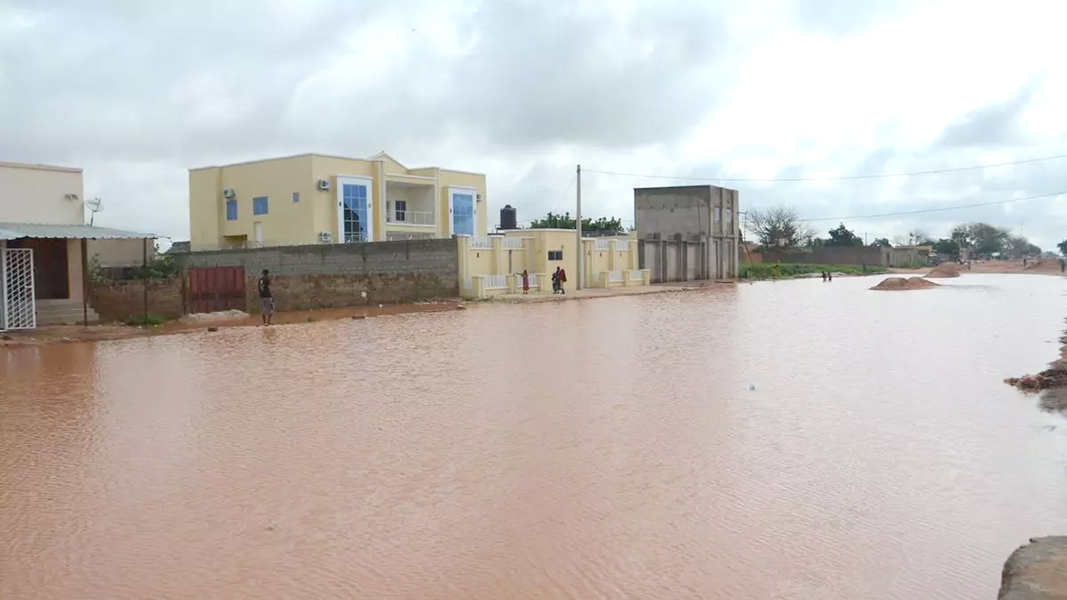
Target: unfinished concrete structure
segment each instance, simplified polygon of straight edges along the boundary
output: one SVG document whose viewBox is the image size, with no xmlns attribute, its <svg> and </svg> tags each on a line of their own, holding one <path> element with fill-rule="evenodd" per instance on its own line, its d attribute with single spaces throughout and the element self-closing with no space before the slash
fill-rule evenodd
<svg viewBox="0 0 1067 600">
<path fill-rule="evenodd" d="M 735 281 L 738 273 L 740 232 L 738 219 L 739 191 L 710 185 L 647 188 L 634 188 L 635 214 L 640 269 L 650 269 L 652 283 L 676 281 L 708 280 Z"/>
</svg>

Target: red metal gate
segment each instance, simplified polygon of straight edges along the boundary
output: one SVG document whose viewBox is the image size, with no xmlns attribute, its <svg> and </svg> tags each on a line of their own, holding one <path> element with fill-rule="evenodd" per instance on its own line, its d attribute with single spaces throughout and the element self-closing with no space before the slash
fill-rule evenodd
<svg viewBox="0 0 1067 600">
<path fill-rule="evenodd" d="M 235 309 L 240 310 L 246 310 L 247 306 L 245 294 L 245 272 L 243 267 L 213 267 L 209 268 L 193 268 L 189 270 L 189 287 L 190 311 L 196 313 L 204 313 Z"/>
</svg>

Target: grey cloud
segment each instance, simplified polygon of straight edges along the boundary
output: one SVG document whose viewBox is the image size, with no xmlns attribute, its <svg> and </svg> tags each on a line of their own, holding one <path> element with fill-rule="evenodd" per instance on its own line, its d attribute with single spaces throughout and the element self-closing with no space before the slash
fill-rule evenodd
<svg viewBox="0 0 1067 600">
<path fill-rule="evenodd" d="M 961 116 L 946 127 L 936 144 L 943 147 L 1018 146 L 1027 146 L 1034 141 L 1019 121 L 1040 91 L 1050 74 L 1041 72 L 1028 80 L 1008 99 L 988 104 Z"/>
</svg>

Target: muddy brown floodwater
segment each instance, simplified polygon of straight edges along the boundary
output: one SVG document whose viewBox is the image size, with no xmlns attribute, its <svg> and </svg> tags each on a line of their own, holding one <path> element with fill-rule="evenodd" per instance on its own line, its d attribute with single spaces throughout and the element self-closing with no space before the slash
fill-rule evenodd
<svg viewBox="0 0 1067 600">
<path fill-rule="evenodd" d="M 1030 536 L 1067 532 L 1067 423 L 1001 382 L 1007 376 L 1039 370 L 1059 353 L 1067 279 L 1024 275 L 967 275 L 922 293 L 883 294 L 866 290 L 882 278 L 781 281 L 687 293 L 526 305 L 485 305 L 471 310 L 80 344 L 0 349 L 0 598 L 475 598 L 969 599 L 995 597 L 1003 560 Z"/>
</svg>

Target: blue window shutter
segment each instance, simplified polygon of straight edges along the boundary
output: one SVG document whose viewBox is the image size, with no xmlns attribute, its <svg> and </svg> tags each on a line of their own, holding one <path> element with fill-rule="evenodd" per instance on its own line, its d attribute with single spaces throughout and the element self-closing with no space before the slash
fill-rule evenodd
<svg viewBox="0 0 1067 600">
<path fill-rule="evenodd" d="M 293 192 L 292 196 L 292 200 L 295 204 L 296 203 L 300 202 L 300 193 L 298 192 Z"/>
<path fill-rule="evenodd" d="M 226 216 L 227 220 L 238 220 L 237 200 L 228 200 L 226 203 Z"/>
<path fill-rule="evenodd" d="M 268 214 L 269 208 L 268 197 L 254 197 L 253 200 L 253 215 L 263 215 Z"/>
</svg>

